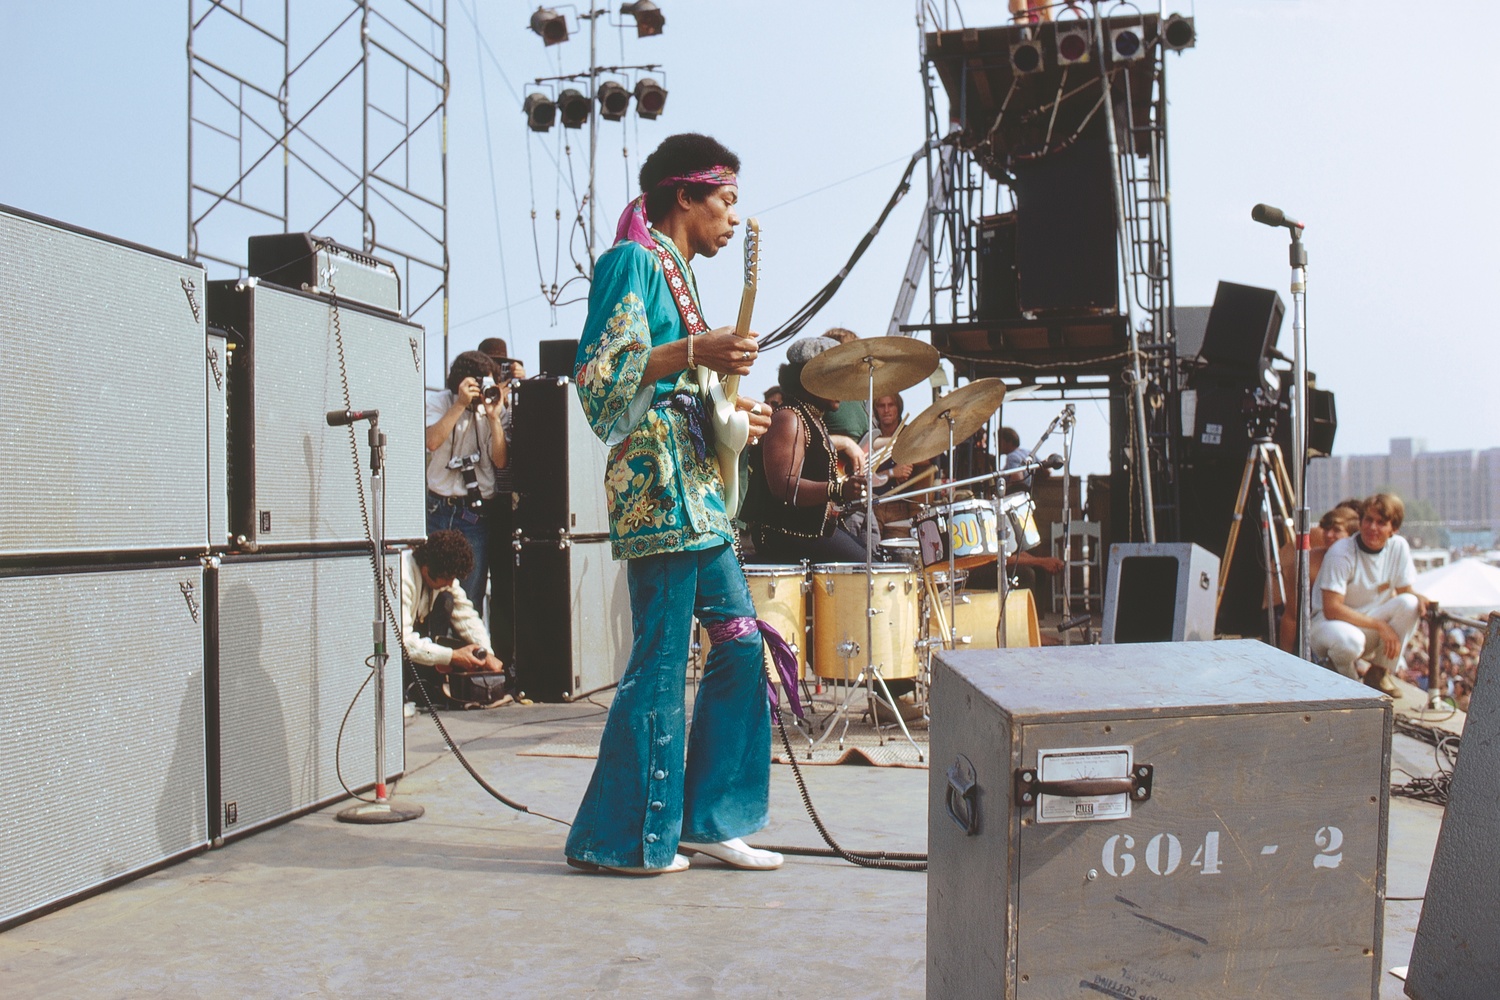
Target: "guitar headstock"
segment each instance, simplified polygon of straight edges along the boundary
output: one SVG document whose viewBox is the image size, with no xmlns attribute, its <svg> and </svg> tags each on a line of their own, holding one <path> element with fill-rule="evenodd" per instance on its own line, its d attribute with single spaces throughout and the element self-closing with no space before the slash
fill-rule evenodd
<svg viewBox="0 0 1500 1000">
<path fill-rule="evenodd" d="M 746 289 L 753 290 L 757 287 L 761 248 L 761 231 L 757 218 L 748 218 L 745 223 L 744 246 L 744 281 Z"/>
</svg>

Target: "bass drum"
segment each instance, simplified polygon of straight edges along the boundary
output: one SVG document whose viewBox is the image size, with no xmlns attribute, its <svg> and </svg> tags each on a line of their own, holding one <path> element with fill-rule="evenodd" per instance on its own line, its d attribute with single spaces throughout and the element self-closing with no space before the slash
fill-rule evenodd
<svg viewBox="0 0 1500 1000">
<path fill-rule="evenodd" d="M 796 655 L 798 680 L 806 678 L 807 655 L 806 642 L 809 580 L 807 564 L 746 564 L 744 569 L 757 617 L 767 623 L 779 633 Z M 764 651 L 764 662 L 771 681 L 781 683 L 780 675 L 772 662 L 768 646 Z M 706 629 L 699 623 L 697 635 L 706 663 L 707 653 L 711 647 Z"/>
<path fill-rule="evenodd" d="M 996 634 L 998 595 L 997 591 L 960 591 L 956 598 L 956 604 L 952 611 L 955 623 L 955 649 L 997 649 Z M 1038 619 L 1032 592 L 1027 589 L 1014 589 L 1007 594 L 1005 628 L 1007 649 L 1041 646 Z M 946 621 L 951 612 L 946 593 L 941 593 L 930 613 L 929 622 L 932 635 L 940 635 L 940 619 Z"/>
<path fill-rule="evenodd" d="M 854 680 L 866 662 L 867 620 L 873 623 L 873 647 L 869 652 L 870 662 L 876 665 L 885 680 L 916 678 L 920 663 L 916 650 L 919 637 L 918 572 L 913 566 L 887 564 L 874 566 L 874 592 L 868 606 L 879 613 L 867 619 L 867 588 L 866 571 L 864 563 L 829 563 L 812 565 L 813 654 L 812 671 L 818 677 L 833 680 Z"/>
</svg>

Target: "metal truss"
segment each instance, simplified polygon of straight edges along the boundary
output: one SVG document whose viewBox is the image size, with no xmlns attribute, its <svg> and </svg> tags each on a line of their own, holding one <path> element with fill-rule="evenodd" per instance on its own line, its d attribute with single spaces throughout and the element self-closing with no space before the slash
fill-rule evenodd
<svg viewBox="0 0 1500 1000">
<path fill-rule="evenodd" d="M 447 183 L 447 0 L 188 0 L 188 155 L 187 256 L 207 263 L 212 277 L 244 276 L 248 236 L 274 232 L 311 232 L 395 263 L 401 276 L 404 314 L 429 329 L 442 329 L 444 372 L 447 366 L 449 277 Z"/>
</svg>

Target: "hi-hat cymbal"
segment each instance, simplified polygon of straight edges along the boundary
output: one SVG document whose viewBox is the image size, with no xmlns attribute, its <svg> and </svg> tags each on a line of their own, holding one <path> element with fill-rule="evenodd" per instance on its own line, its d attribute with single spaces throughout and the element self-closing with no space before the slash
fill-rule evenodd
<svg viewBox="0 0 1500 1000">
<path fill-rule="evenodd" d="M 802 373 L 802 385 L 816 396 L 839 401 L 865 400 L 869 394 L 872 368 L 875 397 L 896 393 L 925 379 L 937 368 L 940 353 L 929 344 L 908 337 L 882 336 L 853 341 L 825 351 L 808 362 Z"/>
<path fill-rule="evenodd" d="M 897 439 L 892 451 L 892 459 L 899 464 L 910 464 L 927 459 L 947 449 L 950 442 L 948 417 L 952 417 L 953 425 L 951 441 L 955 444 L 962 442 L 976 432 L 1000 406 L 1005 397 L 1006 387 L 999 378 L 987 378 L 974 381 L 939 399 L 910 422 Z"/>
</svg>

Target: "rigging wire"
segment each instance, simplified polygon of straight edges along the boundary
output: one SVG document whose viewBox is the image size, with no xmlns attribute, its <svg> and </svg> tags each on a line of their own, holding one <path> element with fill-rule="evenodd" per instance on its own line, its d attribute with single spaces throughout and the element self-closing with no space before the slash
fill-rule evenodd
<svg viewBox="0 0 1500 1000">
<path fill-rule="evenodd" d="M 505 302 L 504 309 L 508 342 L 514 344 L 514 333 L 511 314 L 511 304 L 500 216 L 491 123 L 488 111 L 487 92 L 482 55 L 481 38 L 476 17 L 462 0 L 458 4 L 474 27 L 476 43 L 476 61 L 479 77 L 479 92 L 483 119 L 493 216 L 499 261 L 501 291 Z"/>
</svg>

